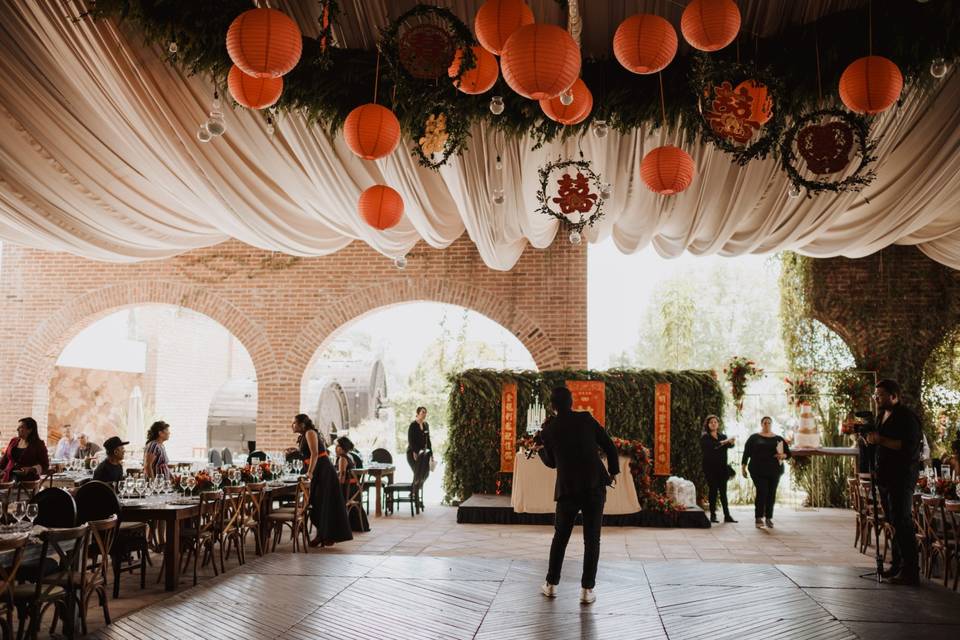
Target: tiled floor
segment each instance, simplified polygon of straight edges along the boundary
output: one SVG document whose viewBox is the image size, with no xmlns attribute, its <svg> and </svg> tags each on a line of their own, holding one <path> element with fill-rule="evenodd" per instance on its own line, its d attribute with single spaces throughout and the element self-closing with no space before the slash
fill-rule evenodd
<svg viewBox="0 0 960 640">
<path fill-rule="evenodd" d="M 609 568 L 627 560 L 672 561 L 671 570 L 685 575 L 681 565 L 697 562 L 808 565 L 872 566 L 873 558 L 859 554 L 853 546 L 852 513 L 846 510 L 779 510 L 774 530 L 758 530 L 753 527 L 752 508 L 734 508 L 739 524 L 721 524 L 709 529 L 670 529 L 606 527 L 603 531 L 601 558 Z M 405 515 L 371 519 L 372 532 L 357 535 L 353 541 L 322 550 L 311 550 L 310 557 L 350 555 L 348 565 L 359 567 L 355 573 L 368 566 L 362 555 L 391 556 L 463 557 L 526 561 L 531 568 L 531 580 L 541 579 L 552 534 L 550 526 L 457 525 L 455 508 L 432 505 L 415 519 Z M 156 557 L 154 567 L 148 570 L 148 589 L 141 592 L 135 576 L 123 576 L 122 598 L 109 603 L 114 620 L 170 597 L 156 581 L 160 560 Z M 576 531 L 567 553 L 574 563 L 583 553 Z M 289 557 L 289 548 L 284 546 L 266 559 L 267 563 Z M 99 610 L 91 609 L 90 630 L 103 625 Z M 765 584 L 766 575 L 744 574 L 751 585 Z M 201 571 L 200 582 L 205 585 L 213 575 L 209 568 Z M 228 576 L 238 573 L 237 566 L 228 562 Z M 191 586 L 191 580 L 183 579 L 182 591 Z M 247 559 L 255 557 L 251 548 Z"/>
</svg>

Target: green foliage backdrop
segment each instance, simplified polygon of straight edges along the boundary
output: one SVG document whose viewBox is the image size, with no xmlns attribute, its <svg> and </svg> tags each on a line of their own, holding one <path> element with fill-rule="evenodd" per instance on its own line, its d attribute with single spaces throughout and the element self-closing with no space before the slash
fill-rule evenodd
<svg viewBox="0 0 960 640">
<path fill-rule="evenodd" d="M 567 380 L 594 380 L 606 383 L 606 425 L 612 436 L 639 440 L 653 448 L 654 389 L 657 382 L 671 383 L 671 469 L 673 474 L 692 480 L 697 486 L 699 496 L 706 491 L 706 481 L 702 474 L 699 440 L 703 418 L 708 414 L 724 415 L 725 398 L 714 373 L 710 371 L 666 371 L 619 369 L 603 371 L 574 370 L 521 372 L 471 369 L 450 376 L 449 433 L 445 458 L 446 468 L 444 481 L 447 501 L 462 501 L 474 493 L 494 494 L 498 488 L 506 494 L 510 486 L 510 475 L 499 473 L 500 453 L 501 393 L 504 382 L 516 382 L 518 390 L 517 438 L 525 434 L 527 408 L 537 399 L 546 406 L 551 388 L 561 385 Z"/>
</svg>

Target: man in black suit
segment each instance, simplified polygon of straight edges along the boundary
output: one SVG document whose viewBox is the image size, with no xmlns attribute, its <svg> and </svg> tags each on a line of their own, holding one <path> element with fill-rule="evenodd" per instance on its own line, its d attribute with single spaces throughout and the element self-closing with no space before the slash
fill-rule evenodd
<svg viewBox="0 0 960 640">
<path fill-rule="evenodd" d="M 618 453 L 609 435 L 590 413 L 572 411 L 572 393 L 565 387 L 555 387 L 551 395 L 551 403 L 557 414 L 546 422 L 541 432 L 542 447 L 539 451 L 540 458 L 548 467 L 557 469 L 555 492 L 556 507 L 555 532 L 550 551 L 548 574 L 541 590 L 547 597 L 556 597 L 565 552 L 578 512 L 583 514 L 584 562 L 581 584 L 581 603 L 588 604 L 595 600 L 594 589 L 599 556 L 602 518 L 607 486 L 613 484 L 619 471 Z M 603 451 L 607 459 L 607 466 L 599 458 L 599 450 Z"/>
<path fill-rule="evenodd" d="M 894 380 L 882 380 L 877 383 L 875 393 L 879 415 L 877 431 L 867 434 L 866 441 L 876 449 L 876 478 L 887 518 L 895 529 L 890 570 L 882 573 L 890 584 L 917 584 L 919 580 L 918 554 L 912 516 L 912 499 L 921 457 L 922 443 L 920 422 L 914 413 L 900 402 L 900 385 Z"/>
</svg>

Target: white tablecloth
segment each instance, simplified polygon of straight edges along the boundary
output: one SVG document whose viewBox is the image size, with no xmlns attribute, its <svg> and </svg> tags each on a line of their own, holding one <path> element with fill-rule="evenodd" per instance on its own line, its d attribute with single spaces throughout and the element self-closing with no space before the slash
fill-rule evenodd
<svg viewBox="0 0 960 640">
<path fill-rule="evenodd" d="M 534 456 L 528 460 L 521 450 L 515 460 L 511 504 L 514 511 L 518 513 L 554 513 L 556 504 L 553 498 L 555 489 L 556 471 L 547 467 L 538 457 Z M 631 514 L 641 511 L 635 486 L 629 471 L 629 457 L 619 456 L 621 473 L 617 478 L 616 487 L 608 488 L 604 514 L 613 515 Z"/>
</svg>

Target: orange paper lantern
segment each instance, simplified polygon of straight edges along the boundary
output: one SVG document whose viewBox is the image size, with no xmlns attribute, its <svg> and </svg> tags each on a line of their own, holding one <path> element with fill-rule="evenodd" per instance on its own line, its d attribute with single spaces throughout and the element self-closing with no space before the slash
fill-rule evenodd
<svg viewBox="0 0 960 640">
<path fill-rule="evenodd" d="M 580 49 L 567 31 L 557 26 L 545 24 L 532 24 L 519 28 L 509 37 L 501 55 L 501 60 L 504 79 L 511 88 L 522 96 L 536 100 L 553 98 L 569 88 L 579 76 L 581 64 Z"/>
<path fill-rule="evenodd" d="M 358 203 L 358 211 L 365 222 L 375 229 L 382 230 L 390 229 L 398 224 L 404 212 L 404 203 L 400 194 L 389 186 L 381 185 L 374 185 L 361 193 Z"/>
<path fill-rule="evenodd" d="M 691 183 L 695 175 L 695 166 L 691 157 L 681 149 L 670 144 L 653 149 L 643 158 L 640 168 L 641 178 L 648 188 L 657 193 L 664 195 L 672 195 L 684 191 Z"/>
<path fill-rule="evenodd" d="M 534 23 L 534 16 L 532 11 L 523 0 L 487 0 L 478 10 L 475 17 L 474 28 L 478 42 L 487 50 L 495 55 L 500 55 L 508 38 L 517 28 Z"/>
<path fill-rule="evenodd" d="M 351 111 L 344 123 L 344 138 L 347 145 L 353 153 L 364 159 L 373 160 L 385 157 L 394 151 L 399 144 L 400 136 L 400 125 L 398 119 L 390 109 L 374 103 L 370 103 L 360 106 Z"/>
<path fill-rule="evenodd" d="M 283 77 L 273 78 L 259 78 L 245 74 L 234 64 L 228 75 L 228 88 L 235 101 L 245 107 L 252 109 L 263 109 L 271 106 L 277 102 L 283 90 Z"/>
<path fill-rule="evenodd" d="M 592 95 L 583 80 L 578 78 L 570 89 L 573 95 L 573 102 L 569 105 L 564 105 L 559 96 L 551 99 L 540 100 L 540 105 L 544 113 L 548 118 L 565 125 L 576 124 L 583 121 L 589 114 L 592 109 L 593 103 Z"/>
<path fill-rule="evenodd" d="M 499 68 L 497 60 L 494 55 L 482 47 L 473 45 L 472 49 L 475 60 L 475 66 L 462 74 L 459 81 L 454 80 L 454 85 L 462 92 L 473 95 L 483 93 L 492 88 L 499 76 Z M 449 77 L 455 78 L 459 72 L 462 58 L 462 51 L 458 49 L 450 66 L 448 72 Z"/>
<path fill-rule="evenodd" d="M 246 11 L 235 18 L 228 29 L 226 40 L 227 52 L 233 63 L 248 75 L 268 78 L 281 76 L 292 70 L 299 60 L 302 50 L 302 40 L 301 33 L 296 23 L 284 13 L 274 9 L 258 8 Z"/>
<path fill-rule="evenodd" d="M 868 56 L 856 60 L 847 67 L 841 76 L 839 86 L 839 92 L 842 102 L 853 112 L 865 114 L 875 114 L 885 111 L 897 101 L 903 88 L 903 77 L 897 65 L 887 58 L 879 56 Z"/>
<path fill-rule="evenodd" d="M 734 0 L 692 0 L 683 11 L 681 19 L 681 30 L 688 43 L 694 48 L 704 51 L 716 51 L 725 47 L 735 39 L 741 26 L 741 16 L 738 8 Z"/>
<path fill-rule="evenodd" d="M 616 30 L 613 42 L 614 53 L 620 64 L 633 73 L 642 74 L 651 74 L 663 70 L 673 59 L 678 49 L 678 38 L 672 25 L 662 17 L 650 14 L 638 14 L 625 19 Z"/>
</svg>

